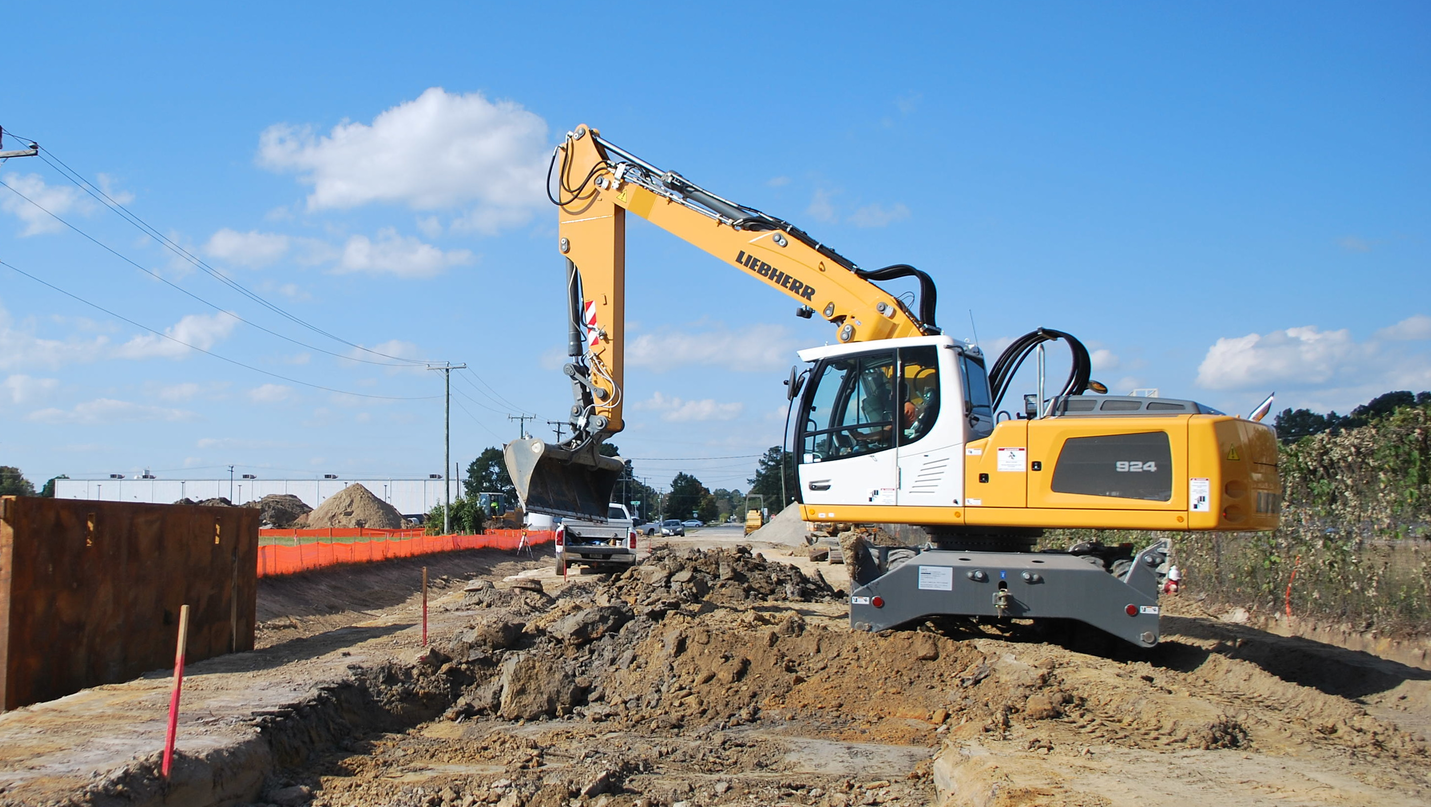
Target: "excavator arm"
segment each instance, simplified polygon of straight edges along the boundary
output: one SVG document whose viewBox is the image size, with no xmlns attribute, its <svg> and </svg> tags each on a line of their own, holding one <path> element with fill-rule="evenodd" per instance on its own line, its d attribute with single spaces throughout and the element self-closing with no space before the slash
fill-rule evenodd
<svg viewBox="0 0 1431 807">
<path fill-rule="evenodd" d="M 628 211 L 698 247 L 798 303 L 801 317 L 820 316 L 834 327 L 836 341 L 846 343 L 935 334 L 935 288 L 928 275 L 904 264 L 867 272 L 787 222 L 719 197 L 672 171 L 664 171 L 602 139 L 597 131 L 581 125 L 554 152 L 547 190 L 559 208 L 559 248 L 566 260 L 569 321 L 567 374 L 573 386 L 572 439 L 555 446 L 535 439 L 510 443 L 505 450 L 510 473 L 529 510 L 597 518 L 604 516 L 610 490 L 621 470 L 621 461 L 600 455 L 600 443 L 624 429 L 625 225 Z M 873 282 L 911 277 L 921 286 L 918 312 Z"/>
</svg>

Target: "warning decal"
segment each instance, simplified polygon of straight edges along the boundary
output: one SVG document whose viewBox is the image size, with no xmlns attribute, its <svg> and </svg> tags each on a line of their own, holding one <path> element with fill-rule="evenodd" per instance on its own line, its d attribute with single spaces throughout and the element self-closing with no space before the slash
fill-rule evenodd
<svg viewBox="0 0 1431 807">
<path fill-rule="evenodd" d="M 1002 447 L 997 449 L 997 471 L 1002 472 L 1026 472 L 1026 447 Z"/>
<path fill-rule="evenodd" d="M 919 566 L 918 571 L 918 589 L 925 590 L 952 591 L 953 573 L 952 567 L 936 566 Z"/>
<path fill-rule="evenodd" d="M 1189 478 L 1189 511 L 1194 512 L 1211 512 L 1210 491 L 1210 478 Z"/>
</svg>

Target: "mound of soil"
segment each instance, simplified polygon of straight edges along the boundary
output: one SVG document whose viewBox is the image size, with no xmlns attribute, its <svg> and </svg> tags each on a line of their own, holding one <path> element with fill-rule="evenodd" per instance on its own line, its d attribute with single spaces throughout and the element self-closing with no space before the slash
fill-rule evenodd
<svg viewBox="0 0 1431 807">
<path fill-rule="evenodd" d="M 677 549 L 658 546 L 641 565 L 605 583 L 605 596 L 621 598 L 639 609 L 662 608 L 669 610 L 683 603 L 705 602 L 720 605 L 743 605 L 750 601 L 829 602 L 841 595 L 818 574 L 813 580 L 793 565 L 768 561 L 745 545 L 732 549 Z"/>
<path fill-rule="evenodd" d="M 352 484 L 330 497 L 308 515 L 307 527 L 318 529 L 330 527 L 345 528 L 400 529 L 405 525 L 405 520 L 395 508 L 377 497 L 360 484 Z"/>
<path fill-rule="evenodd" d="M 265 528 L 287 529 L 297 527 L 301 528 L 307 526 L 306 516 L 314 510 L 298 497 L 291 494 L 270 494 L 257 501 L 247 502 L 242 506 L 261 509 L 261 521 Z"/>
<path fill-rule="evenodd" d="M 234 506 L 230 500 L 225 497 L 219 497 L 196 501 L 186 497 L 172 503 L 175 505 L 182 505 L 214 507 L 229 507 Z"/>
<path fill-rule="evenodd" d="M 801 518 L 800 508 L 796 505 L 785 508 L 762 527 L 749 535 L 750 540 L 801 547 L 807 546 L 809 531 L 806 524 Z"/>
</svg>

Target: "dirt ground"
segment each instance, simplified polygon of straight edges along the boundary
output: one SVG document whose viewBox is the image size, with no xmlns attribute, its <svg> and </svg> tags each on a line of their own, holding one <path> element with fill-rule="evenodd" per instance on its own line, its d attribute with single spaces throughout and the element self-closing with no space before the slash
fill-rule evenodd
<svg viewBox="0 0 1431 807">
<path fill-rule="evenodd" d="M 1164 643 L 1147 653 L 1075 631 L 1014 632 L 951 621 L 873 635 L 848 630 L 843 567 L 809 562 L 802 545 L 746 543 L 737 530 L 705 530 L 651 547 L 640 566 L 623 574 L 554 575 L 554 562 L 486 552 L 431 558 L 433 648 L 423 651 L 418 640 L 420 559 L 263 581 L 260 592 L 260 650 L 199 664 L 181 733 L 182 764 L 208 764 L 190 802 L 153 783 L 154 748 L 117 731 L 87 744 L 55 737 L 61 714 L 72 728 L 100 719 L 58 709 L 31 709 L 0 716 L 0 802 L 32 804 L 242 803 L 272 804 L 542 807 L 546 805 L 1119 805 L 1420 805 L 1431 803 L 1431 670 L 1303 639 L 1281 637 L 1201 612 L 1190 597 L 1165 601 Z M 132 718 L 167 695 L 167 679 L 159 675 L 111 690 L 95 709 Z M 139 748 L 120 771 L 103 771 L 99 750 Z"/>
</svg>

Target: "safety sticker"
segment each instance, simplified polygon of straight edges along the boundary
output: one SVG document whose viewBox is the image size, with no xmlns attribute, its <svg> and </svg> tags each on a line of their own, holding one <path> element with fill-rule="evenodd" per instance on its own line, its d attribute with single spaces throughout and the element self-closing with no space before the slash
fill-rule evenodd
<svg viewBox="0 0 1431 807">
<path fill-rule="evenodd" d="M 997 471 L 1002 472 L 1026 472 L 1026 447 L 1002 447 L 997 449 Z"/>
<path fill-rule="evenodd" d="M 922 590 L 952 591 L 953 577 L 953 567 L 933 566 L 919 566 L 918 571 L 918 588 Z"/>
<path fill-rule="evenodd" d="M 894 505 L 896 502 L 896 488 L 881 488 L 872 490 L 869 497 L 869 503 L 876 505 Z"/>
<path fill-rule="evenodd" d="M 983 452 L 983 448 L 966 448 L 966 456 L 981 456 Z"/>
<path fill-rule="evenodd" d="M 1189 478 L 1189 511 L 1194 512 L 1210 512 L 1211 508 L 1210 495 L 1210 478 Z"/>
<path fill-rule="evenodd" d="M 982 506 L 982 498 L 971 498 L 966 500 L 966 506 Z"/>
<path fill-rule="evenodd" d="M 1139 611 L 1140 615 L 1153 615 L 1155 616 L 1159 615 L 1159 606 L 1148 606 L 1139 606 Z"/>
<path fill-rule="evenodd" d="M 870 597 L 866 596 L 851 596 L 851 605 L 870 605 Z"/>
</svg>

